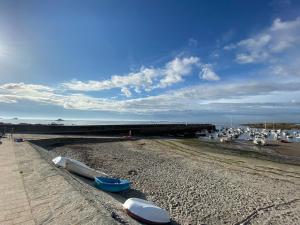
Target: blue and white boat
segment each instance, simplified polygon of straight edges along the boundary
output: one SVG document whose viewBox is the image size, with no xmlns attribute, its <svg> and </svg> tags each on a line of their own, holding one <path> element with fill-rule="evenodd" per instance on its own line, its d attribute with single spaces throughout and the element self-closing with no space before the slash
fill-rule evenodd
<svg viewBox="0 0 300 225">
<path fill-rule="evenodd" d="M 95 179 L 96 187 L 97 187 L 102 190 L 110 192 L 119 192 L 124 191 L 130 189 L 131 182 L 129 180 L 123 179 L 112 178 L 104 177 L 95 177 Z"/>
</svg>

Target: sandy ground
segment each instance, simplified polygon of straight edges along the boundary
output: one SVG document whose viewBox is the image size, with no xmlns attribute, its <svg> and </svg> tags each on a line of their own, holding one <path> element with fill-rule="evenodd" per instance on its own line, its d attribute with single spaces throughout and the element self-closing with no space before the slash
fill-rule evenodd
<svg viewBox="0 0 300 225">
<path fill-rule="evenodd" d="M 81 161 L 94 168 L 105 172 L 113 176 L 127 178 L 133 181 L 133 190 L 119 194 L 125 198 L 138 197 L 150 200 L 169 211 L 173 220 L 173 224 L 288 224 L 300 224 L 300 166 L 274 162 L 237 154 L 225 154 L 211 146 L 200 142 L 180 140 L 164 139 L 145 139 L 124 142 L 120 141 L 108 142 L 104 141 L 80 143 L 58 139 L 37 143 L 42 147 L 46 148 L 52 156 L 60 155 L 70 157 Z"/>
</svg>

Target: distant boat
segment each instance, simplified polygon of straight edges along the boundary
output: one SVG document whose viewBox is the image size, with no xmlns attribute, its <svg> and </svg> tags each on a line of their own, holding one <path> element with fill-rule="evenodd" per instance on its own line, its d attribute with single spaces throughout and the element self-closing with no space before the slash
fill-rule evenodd
<svg viewBox="0 0 300 225">
<path fill-rule="evenodd" d="M 128 215 L 141 222 L 147 224 L 169 224 L 170 222 L 170 217 L 169 213 L 165 210 L 155 205 L 151 202 L 142 199 L 134 198 L 128 198 L 123 205 L 124 210 L 126 211 Z"/>
<path fill-rule="evenodd" d="M 124 191 L 130 189 L 131 182 L 129 180 L 123 179 L 112 178 L 104 177 L 95 177 L 95 179 L 96 187 L 97 187 L 102 190 L 110 192 L 119 192 Z"/>
<path fill-rule="evenodd" d="M 64 120 L 60 118 L 55 121 L 64 121 Z"/>
</svg>

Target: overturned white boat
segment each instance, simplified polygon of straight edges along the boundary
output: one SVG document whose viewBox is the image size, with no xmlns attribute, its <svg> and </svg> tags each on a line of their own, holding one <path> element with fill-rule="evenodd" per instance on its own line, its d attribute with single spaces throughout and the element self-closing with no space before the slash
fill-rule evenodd
<svg viewBox="0 0 300 225">
<path fill-rule="evenodd" d="M 102 176 L 106 176 L 108 175 L 104 173 L 91 168 L 84 164 L 76 160 L 65 157 L 59 156 L 52 160 L 55 165 L 58 166 L 62 167 L 69 171 L 85 177 L 88 178 L 93 179 L 96 177 Z"/>
<path fill-rule="evenodd" d="M 151 202 L 142 199 L 134 198 L 128 198 L 123 205 L 124 208 L 128 215 L 129 215 L 135 219 L 146 224 L 169 224 L 170 222 L 170 217 L 169 213 L 165 210 L 155 205 Z"/>
<path fill-rule="evenodd" d="M 221 137 L 220 140 L 221 143 L 228 143 L 232 141 L 232 137 L 224 136 L 226 137 Z"/>
<path fill-rule="evenodd" d="M 258 137 L 254 139 L 253 142 L 254 144 L 258 145 L 263 146 L 267 145 L 266 139 L 259 137 Z"/>
</svg>

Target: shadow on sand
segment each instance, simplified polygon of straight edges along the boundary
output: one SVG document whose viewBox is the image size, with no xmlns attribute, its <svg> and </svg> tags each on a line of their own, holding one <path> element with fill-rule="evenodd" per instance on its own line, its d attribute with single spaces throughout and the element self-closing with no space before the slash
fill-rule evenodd
<svg viewBox="0 0 300 225">
<path fill-rule="evenodd" d="M 131 139 L 120 137 L 105 137 L 101 138 L 97 137 L 93 138 L 89 137 L 64 137 L 62 138 L 53 138 L 45 139 L 33 140 L 29 140 L 30 142 L 43 148 L 47 150 L 48 151 L 50 151 L 58 147 L 61 147 L 67 145 L 85 144 L 104 143 L 114 142 L 127 141 L 134 141 L 139 139 Z"/>
<path fill-rule="evenodd" d="M 136 189 L 130 189 L 128 190 L 116 193 L 108 192 L 104 192 L 107 194 L 111 196 L 121 203 L 123 204 L 128 198 L 140 198 L 146 200 L 146 197 L 144 193 Z M 102 192 L 102 190 L 98 189 L 96 185 L 95 186 L 95 181 L 86 178 L 78 175 L 72 174 L 74 176 L 78 179 L 82 181 L 92 187 Z"/>
<path fill-rule="evenodd" d="M 136 189 L 129 189 L 129 190 L 116 193 L 106 192 L 105 193 L 109 195 L 122 204 L 128 199 L 131 198 L 138 198 L 146 200 L 146 195 L 142 192 Z M 71 174 L 74 176 L 78 179 L 82 181 L 92 187 L 102 192 L 103 191 L 97 188 L 94 181 L 78 175 L 74 174 Z M 170 224 L 175 225 L 181 225 L 178 222 L 172 219 Z"/>
</svg>

